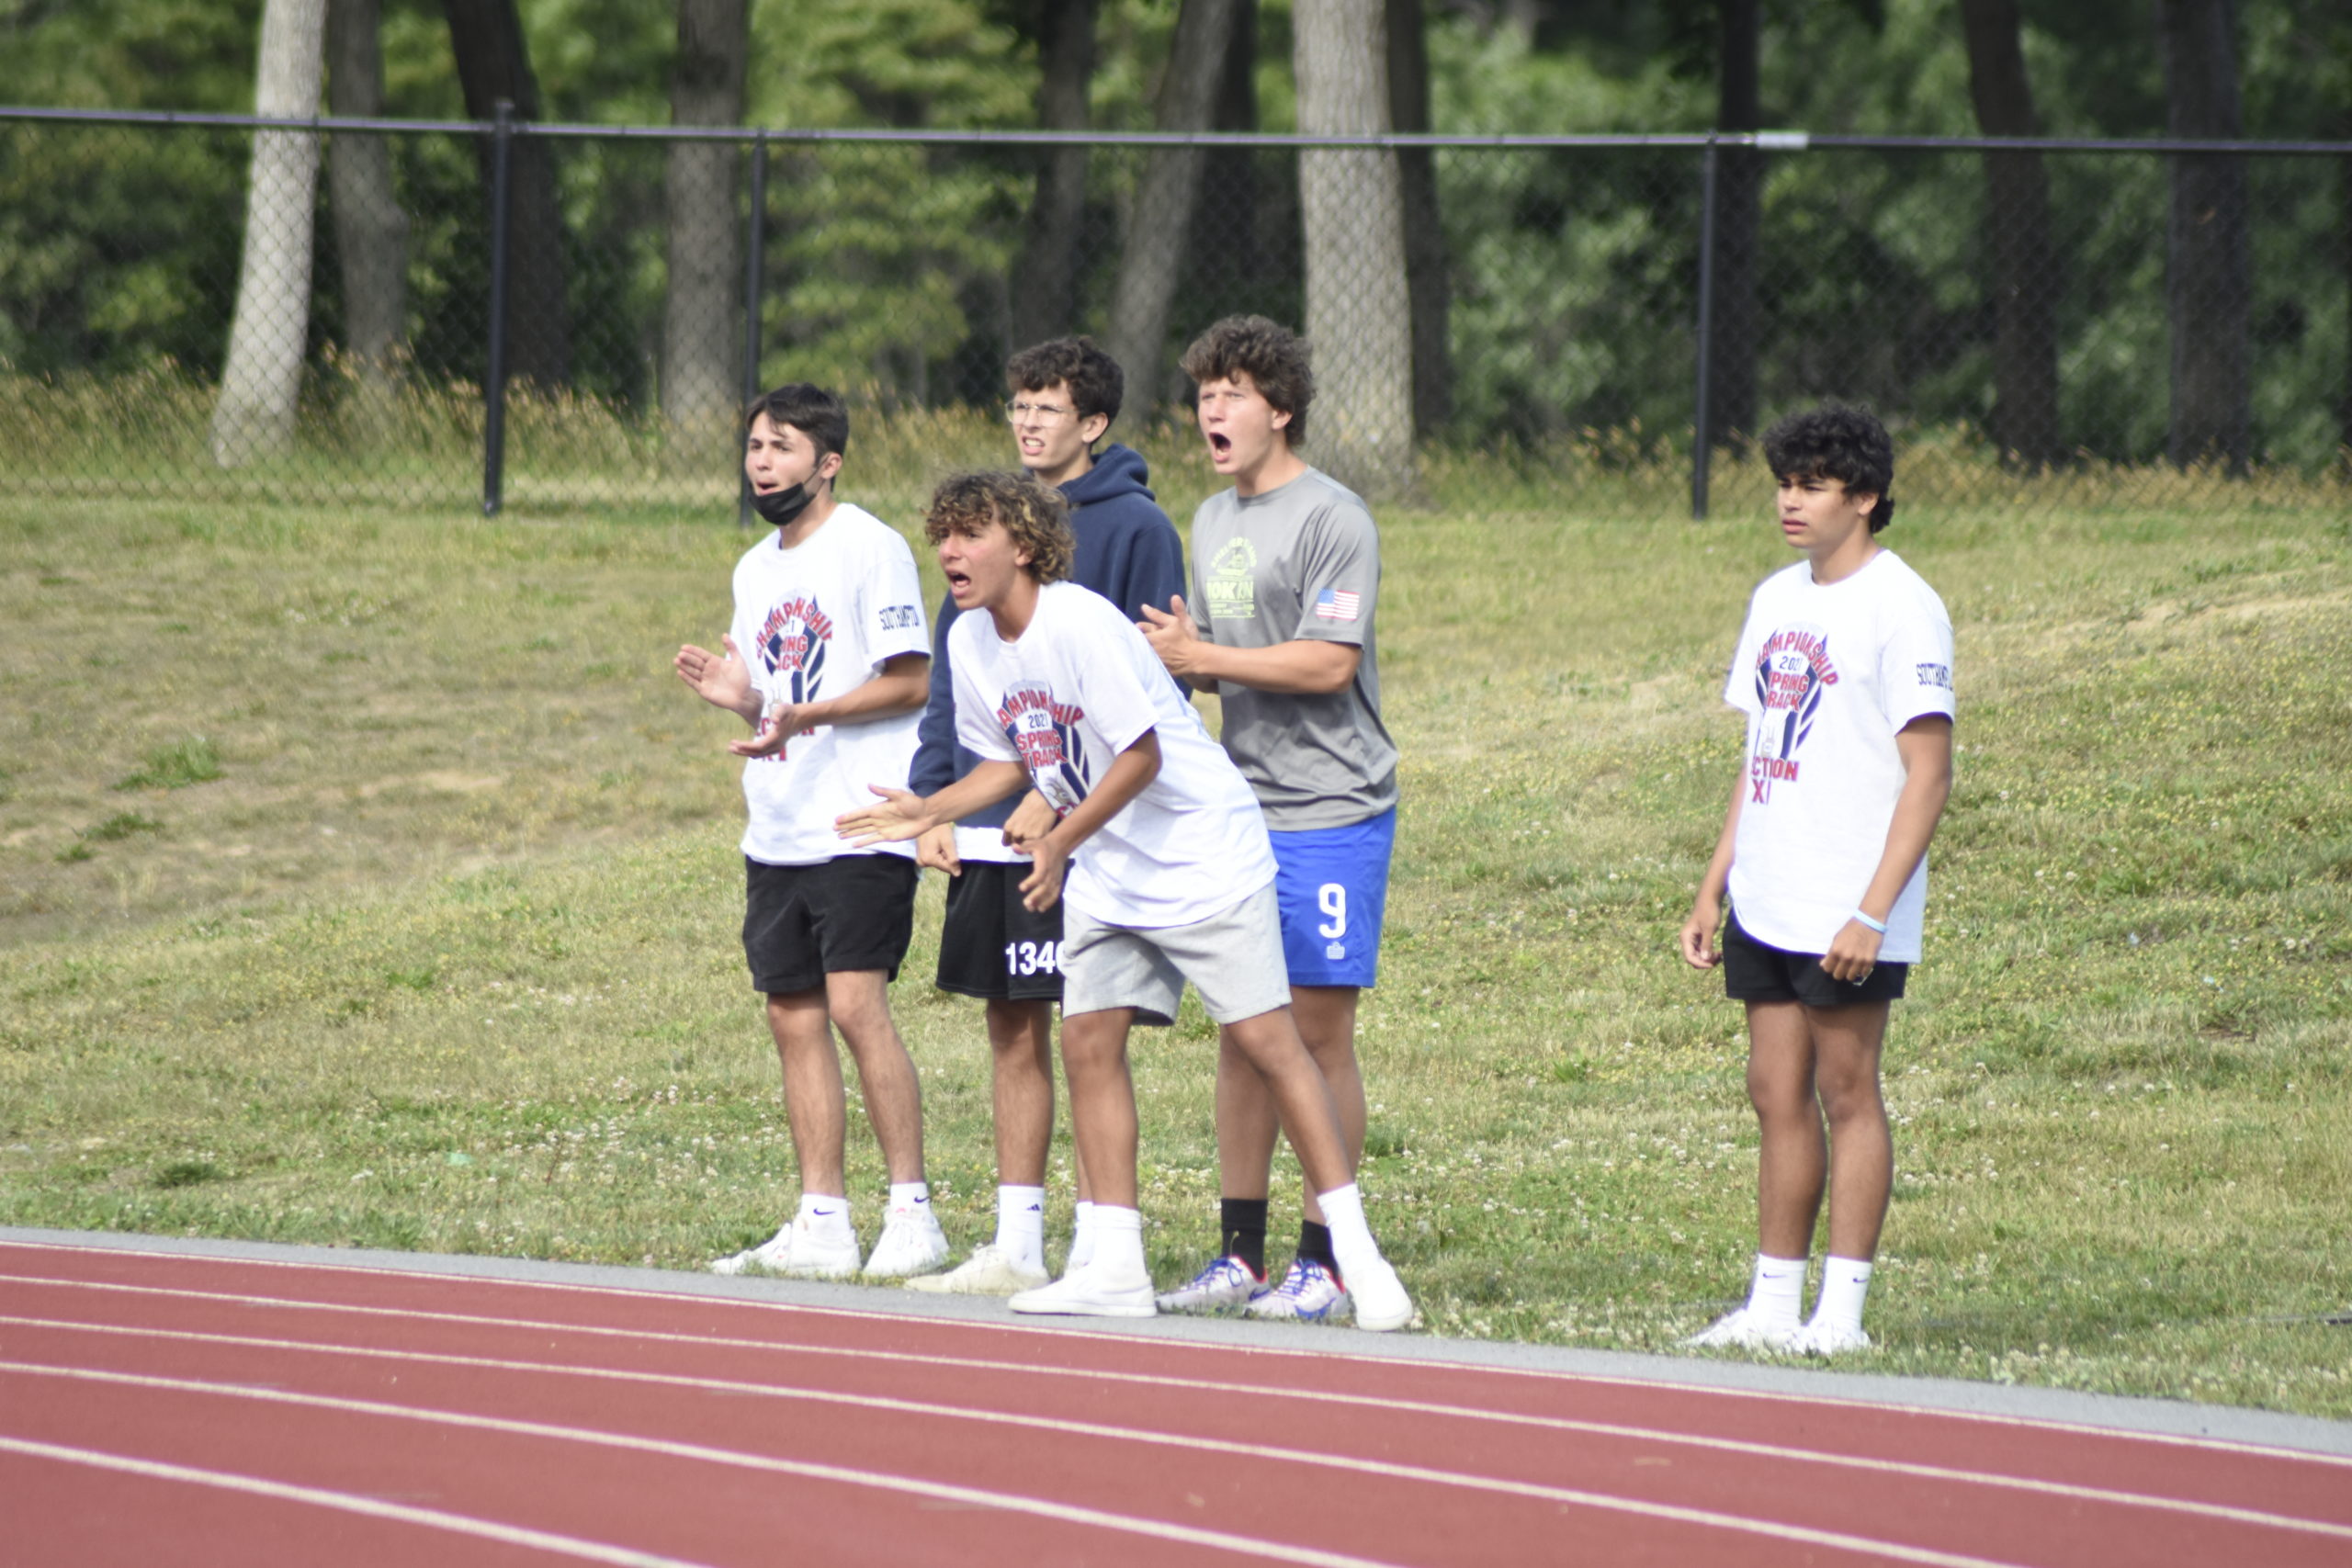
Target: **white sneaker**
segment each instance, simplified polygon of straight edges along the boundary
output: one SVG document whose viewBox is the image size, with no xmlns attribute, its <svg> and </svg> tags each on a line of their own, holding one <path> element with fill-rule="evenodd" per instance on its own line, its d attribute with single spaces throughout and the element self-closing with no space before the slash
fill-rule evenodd
<svg viewBox="0 0 2352 1568">
<path fill-rule="evenodd" d="M 1803 1325 L 1793 1323 L 1781 1325 L 1766 1323 L 1753 1315 L 1744 1305 L 1722 1316 L 1709 1327 L 1680 1341 L 1681 1347 L 1694 1348 L 1730 1348 L 1760 1351 L 1785 1352 L 1792 1349 Z"/>
<path fill-rule="evenodd" d="M 1244 1311 L 1253 1318 L 1317 1322 L 1329 1321 L 1347 1314 L 1350 1296 L 1338 1279 L 1318 1261 L 1295 1258 L 1281 1283 L 1253 1293 Z"/>
<path fill-rule="evenodd" d="M 730 1276 L 762 1272 L 797 1278 L 840 1279 L 854 1275 L 859 1268 L 860 1255 L 854 1233 L 846 1229 L 829 1235 L 809 1224 L 804 1217 L 796 1217 L 765 1244 L 708 1264 L 710 1272 Z"/>
<path fill-rule="evenodd" d="M 1404 1328 L 1411 1323 L 1415 1314 L 1411 1300 L 1391 1265 L 1377 1252 L 1342 1266 L 1342 1280 L 1352 1302 L 1354 1323 L 1359 1329 L 1376 1332 L 1387 1332 Z"/>
<path fill-rule="evenodd" d="M 1007 1303 L 1012 1312 L 1023 1314 L 1122 1317 L 1148 1317 L 1156 1315 L 1154 1296 L 1148 1278 L 1127 1284 L 1110 1277 L 1106 1269 L 1090 1265 L 1049 1284 L 1013 1295 Z"/>
<path fill-rule="evenodd" d="M 1217 1314 L 1246 1307 L 1255 1294 L 1265 1288 L 1267 1282 L 1238 1258 L 1228 1256 L 1214 1259 L 1188 1283 L 1157 1297 L 1158 1310 L 1170 1313 Z"/>
<path fill-rule="evenodd" d="M 1787 1348 L 1794 1353 L 1826 1358 L 1871 1348 L 1871 1339 L 1859 1325 L 1827 1323 L 1816 1318 L 1804 1325 L 1794 1337 Z"/>
<path fill-rule="evenodd" d="M 794 1224 L 788 1222 L 768 1241 L 729 1257 L 712 1260 L 707 1266 L 709 1272 L 727 1276 L 737 1276 L 754 1271 L 786 1273 L 789 1265 Z"/>
<path fill-rule="evenodd" d="M 980 1246 L 965 1263 L 949 1271 L 910 1278 L 903 1281 L 908 1289 L 924 1292 L 1007 1296 L 1046 1286 L 1051 1278 L 1043 1268 L 1029 1268 L 993 1244 Z"/>
<path fill-rule="evenodd" d="M 863 1271 L 867 1279 L 896 1279 L 928 1273 L 947 1260 L 951 1252 L 929 1201 L 893 1206 L 887 1213 L 884 1228 Z"/>
</svg>

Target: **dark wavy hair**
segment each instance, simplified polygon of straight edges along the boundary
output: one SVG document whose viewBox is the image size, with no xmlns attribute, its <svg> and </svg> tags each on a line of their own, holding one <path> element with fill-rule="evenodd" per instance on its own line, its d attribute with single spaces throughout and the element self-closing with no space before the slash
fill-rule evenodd
<svg viewBox="0 0 2352 1568">
<path fill-rule="evenodd" d="M 1868 410 L 1832 401 L 1783 418 L 1767 429 L 1761 440 L 1768 463 L 1776 479 L 1836 479 L 1850 492 L 1874 493 L 1878 500 L 1869 520 L 1875 535 L 1891 522 L 1894 504 L 1889 493 L 1894 473 L 1892 440 L 1883 423 Z"/>
<path fill-rule="evenodd" d="M 1099 413 L 1114 422 L 1123 403 L 1124 373 L 1119 364 L 1087 336 L 1059 338 L 1038 344 L 1013 355 L 1005 365 L 1008 387 L 1011 391 L 1041 391 L 1058 383 L 1068 385 L 1076 416 L 1081 420 Z"/>
<path fill-rule="evenodd" d="M 924 516 L 924 537 L 935 547 L 951 533 L 976 537 L 992 522 L 1002 524 L 1016 547 L 1029 553 L 1028 570 L 1041 585 L 1068 579 L 1072 571 L 1076 544 L 1069 521 L 1068 503 L 1058 491 L 1044 486 L 1025 472 L 972 471 L 953 475 L 938 485 Z"/>
<path fill-rule="evenodd" d="M 1272 407 L 1291 416 L 1284 434 L 1294 449 L 1306 441 L 1307 412 L 1315 394 L 1310 345 L 1304 337 L 1261 315 L 1230 316 L 1213 324 L 1187 347 L 1180 367 L 1197 385 L 1245 374 Z"/>
</svg>

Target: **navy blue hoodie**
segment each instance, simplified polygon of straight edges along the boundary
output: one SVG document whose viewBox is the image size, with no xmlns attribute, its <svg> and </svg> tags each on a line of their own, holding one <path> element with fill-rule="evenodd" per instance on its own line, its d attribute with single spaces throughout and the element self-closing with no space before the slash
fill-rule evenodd
<svg viewBox="0 0 2352 1568">
<path fill-rule="evenodd" d="M 1123 445 L 1114 443 L 1098 455 L 1091 470 L 1060 487 L 1071 508 L 1070 520 L 1077 544 L 1072 579 L 1114 602 L 1131 621 L 1141 622 L 1145 604 L 1165 612 L 1172 597 L 1186 591 L 1182 541 L 1172 523 L 1156 502 L 1143 457 Z M 936 620 L 929 701 L 919 726 L 919 748 L 910 769 L 909 788 L 920 795 L 930 796 L 966 774 L 983 759 L 956 742 L 953 673 L 948 652 L 948 631 L 959 613 L 951 596 L 944 597 Z M 1022 795 L 1018 793 L 960 820 L 959 827 L 1001 827 Z"/>
</svg>

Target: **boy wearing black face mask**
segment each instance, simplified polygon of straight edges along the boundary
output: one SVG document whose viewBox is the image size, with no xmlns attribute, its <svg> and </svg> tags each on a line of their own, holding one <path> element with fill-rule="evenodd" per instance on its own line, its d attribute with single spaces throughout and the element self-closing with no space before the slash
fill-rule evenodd
<svg viewBox="0 0 2352 1568">
<path fill-rule="evenodd" d="M 745 759 L 746 956 L 778 1050 L 802 1192 L 797 1212 L 770 1240 L 710 1265 L 726 1275 L 757 1269 L 804 1277 L 841 1277 L 859 1271 L 862 1257 L 845 1194 L 845 1092 L 831 1032 L 837 1027 L 853 1057 L 890 1179 L 890 1200 L 880 1236 L 863 1268 L 868 1277 L 899 1278 L 929 1271 L 947 1258 L 945 1240 L 927 1201 L 918 1077 L 888 1010 L 888 990 L 909 945 L 917 872 L 910 844 L 847 850 L 834 832 L 834 818 L 870 800 L 869 780 L 906 779 L 929 686 L 929 645 L 914 559 L 902 537 L 867 512 L 832 494 L 848 440 L 847 412 L 831 392 L 797 383 L 768 393 L 748 413 L 744 467 L 757 511 L 777 529 L 744 554 L 733 573 L 734 618 L 722 655 L 687 644 L 675 659 L 677 675 L 705 701 L 733 712 L 755 731 L 729 749 Z"/>
</svg>

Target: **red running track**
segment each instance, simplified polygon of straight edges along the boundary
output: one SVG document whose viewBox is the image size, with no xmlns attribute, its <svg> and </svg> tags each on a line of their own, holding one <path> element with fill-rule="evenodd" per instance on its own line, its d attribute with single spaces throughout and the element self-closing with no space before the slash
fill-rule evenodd
<svg viewBox="0 0 2352 1568">
<path fill-rule="evenodd" d="M 769 1562 L 1147 1565 L 1264 1559 L 1324 1566 L 1686 1562 L 2127 1565 L 2236 1561 L 2284 1565 L 2352 1563 L 2352 1460 L 2225 1442 L 1684 1384 L 1054 1330 L 872 1311 L 477 1277 L 0 1241 L 0 1560 L 11 1563 L 529 1563 L 729 1564 Z"/>
</svg>

